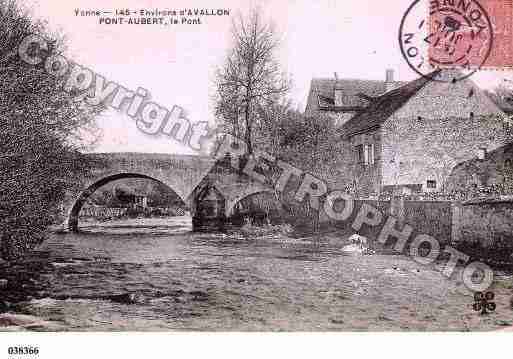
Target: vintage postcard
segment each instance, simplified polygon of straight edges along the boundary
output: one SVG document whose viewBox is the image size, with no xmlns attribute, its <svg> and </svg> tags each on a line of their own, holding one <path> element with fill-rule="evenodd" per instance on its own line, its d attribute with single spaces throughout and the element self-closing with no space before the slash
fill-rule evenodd
<svg viewBox="0 0 513 359">
<path fill-rule="evenodd" d="M 278 1 L 120 0 L 100 1 L 0 0 L 0 332 L 493 332 L 498 334 L 513 330 L 513 0 Z M 10 357 L 37 357 L 41 348 L 27 340 L 8 343 L 2 353 Z"/>
</svg>

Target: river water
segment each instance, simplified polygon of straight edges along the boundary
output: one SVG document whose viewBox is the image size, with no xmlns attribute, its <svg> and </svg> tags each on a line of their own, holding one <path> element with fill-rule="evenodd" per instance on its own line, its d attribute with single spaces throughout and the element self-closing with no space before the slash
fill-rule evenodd
<svg viewBox="0 0 513 359">
<path fill-rule="evenodd" d="M 30 297 L 15 307 L 17 312 L 36 316 L 55 325 L 50 328 L 38 327 L 37 330 L 103 331 L 150 330 L 280 331 L 357 330 L 484 330 L 497 329 L 513 320 L 513 311 L 508 307 L 512 289 L 503 283 L 496 286 L 497 312 L 483 317 L 472 310 L 473 297 L 460 293 L 461 284 L 456 280 L 446 280 L 435 268 L 418 265 L 408 257 L 390 255 L 346 256 L 339 250 L 345 239 L 333 235 L 302 239 L 275 237 L 251 239 L 235 235 L 190 233 L 190 220 L 176 218 L 172 220 L 135 220 L 84 227 L 85 232 L 77 234 L 55 234 L 32 254 L 22 268 L 32 268 L 24 276 Z"/>
</svg>

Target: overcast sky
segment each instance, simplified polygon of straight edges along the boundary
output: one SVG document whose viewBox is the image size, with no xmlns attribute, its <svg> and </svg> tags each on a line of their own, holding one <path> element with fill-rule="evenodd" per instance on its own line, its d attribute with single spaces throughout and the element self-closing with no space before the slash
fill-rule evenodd
<svg viewBox="0 0 513 359">
<path fill-rule="evenodd" d="M 77 62 L 90 68 L 109 79 L 134 90 L 141 86 L 149 91 L 154 101 L 171 109 L 174 104 L 184 108 L 192 121 L 213 121 L 211 97 L 212 91 L 212 76 L 216 66 L 222 63 L 230 44 L 229 37 L 230 17 L 205 17 L 203 25 L 99 25 L 97 17 L 75 17 L 74 9 L 89 10 L 142 9 L 221 8 L 230 10 L 232 15 L 245 11 L 257 3 L 276 24 L 283 43 L 277 56 L 285 71 L 291 74 L 295 85 L 289 97 L 304 108 L 311 77 L 333 77 L 334 71 L 342 78 L 384 79 L 386 67 L 394 69 L 396 80 L 410 80 L 417 77 L 402 58 L 397 39 L 400 21 L 411 0 L 337 0 L 286 0 L 266 1 L 230 0 L 199 1 L 195 0 L 137 0 L 69 0 L 65 2 L 57 0 L 27 0 L 36 16 L 47 19 L 52 29 L 63 31 L 67 35 L 69 48 L 67 55 Z M 95 151 L 106 152 L 135 151 L 139 152 L 192 153 L 188 148 L 169 138 L 144 135 L 128 116 L 110 110 L 100 116 L 99 123 L 103 130 L 103 139 Z M 511 74 L 486 72 L 472 77 L 482 86 L 490 87 Z"/>
</svg>

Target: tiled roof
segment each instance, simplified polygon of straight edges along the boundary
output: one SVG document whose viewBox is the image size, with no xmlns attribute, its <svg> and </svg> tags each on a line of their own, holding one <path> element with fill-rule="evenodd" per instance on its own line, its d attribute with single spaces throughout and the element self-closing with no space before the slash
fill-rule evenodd
<svg viewBox="0 0 513 359">
<path fill-rule="evenodd" d="M 311 104 L 316 106 L 315 110 L 321 109 L 338 111 L 347 108 L 363 108 L 369 105 L 369 98 L 376 97 L 384 93 L 386 89 L 384 81 L 370 80 L 347 79 L 321 78 L 313 78 L 311 84 L 311 94 L 316 104 Z M 335 108 L 335 88 L 341 91 L 342 95 L 339 99 L 339 102 Z M 394 82 L 394 86 L 399 86 L 403 84 L 402 82 Z"/>
<path fill-rule="evenodd" d="M 344 136 L 351 136 L 360 133 L 366 132 L 366 131 L 379 126 L 384 122 L 395 112 L 399 109 L 430 80 L 426 77 L 422 77 L 390 91 L 375 99 L 370 104 L 366 109 L 355 116 L 345 123 L 342 127 L 342 132 Z"/>
</svg>

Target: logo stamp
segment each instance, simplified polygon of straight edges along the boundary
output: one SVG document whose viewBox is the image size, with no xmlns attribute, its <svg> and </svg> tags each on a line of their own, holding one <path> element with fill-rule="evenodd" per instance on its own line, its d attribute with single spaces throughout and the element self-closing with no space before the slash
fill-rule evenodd
<svg viewBox="0 0 513 359">
<path fill-rule="evenodd" d="M 494 40 L 494 32 L 491 19 L 483 6 L 475 0 L 417 0 L 410 5 L 402 19 L 399 32 L 399 41 L 402 54 L 410 67 L 420 75 L 436 81 L 446 82 L 450 81 L 454 82 L 468 77 L 484 66 L 492 51 Z M 442 78 L 438 76 L 440 72 L 435 70 L 443 68 L 456 69 L 454 77 L 448 78 Z"/>
<path fill-rule="evenodd" d="M 482 315 L 488 314 L 488 311 L 492 312 L 496 310 L 496 305 L 493 301 L 493 300 L 495 296 L 493 292 L 489 291 L 485 293 L 481 292 L 476 292 L 474 295 L 474 299 L 473 310 L 476 311 L 480 311 Z"/>
</svg>

